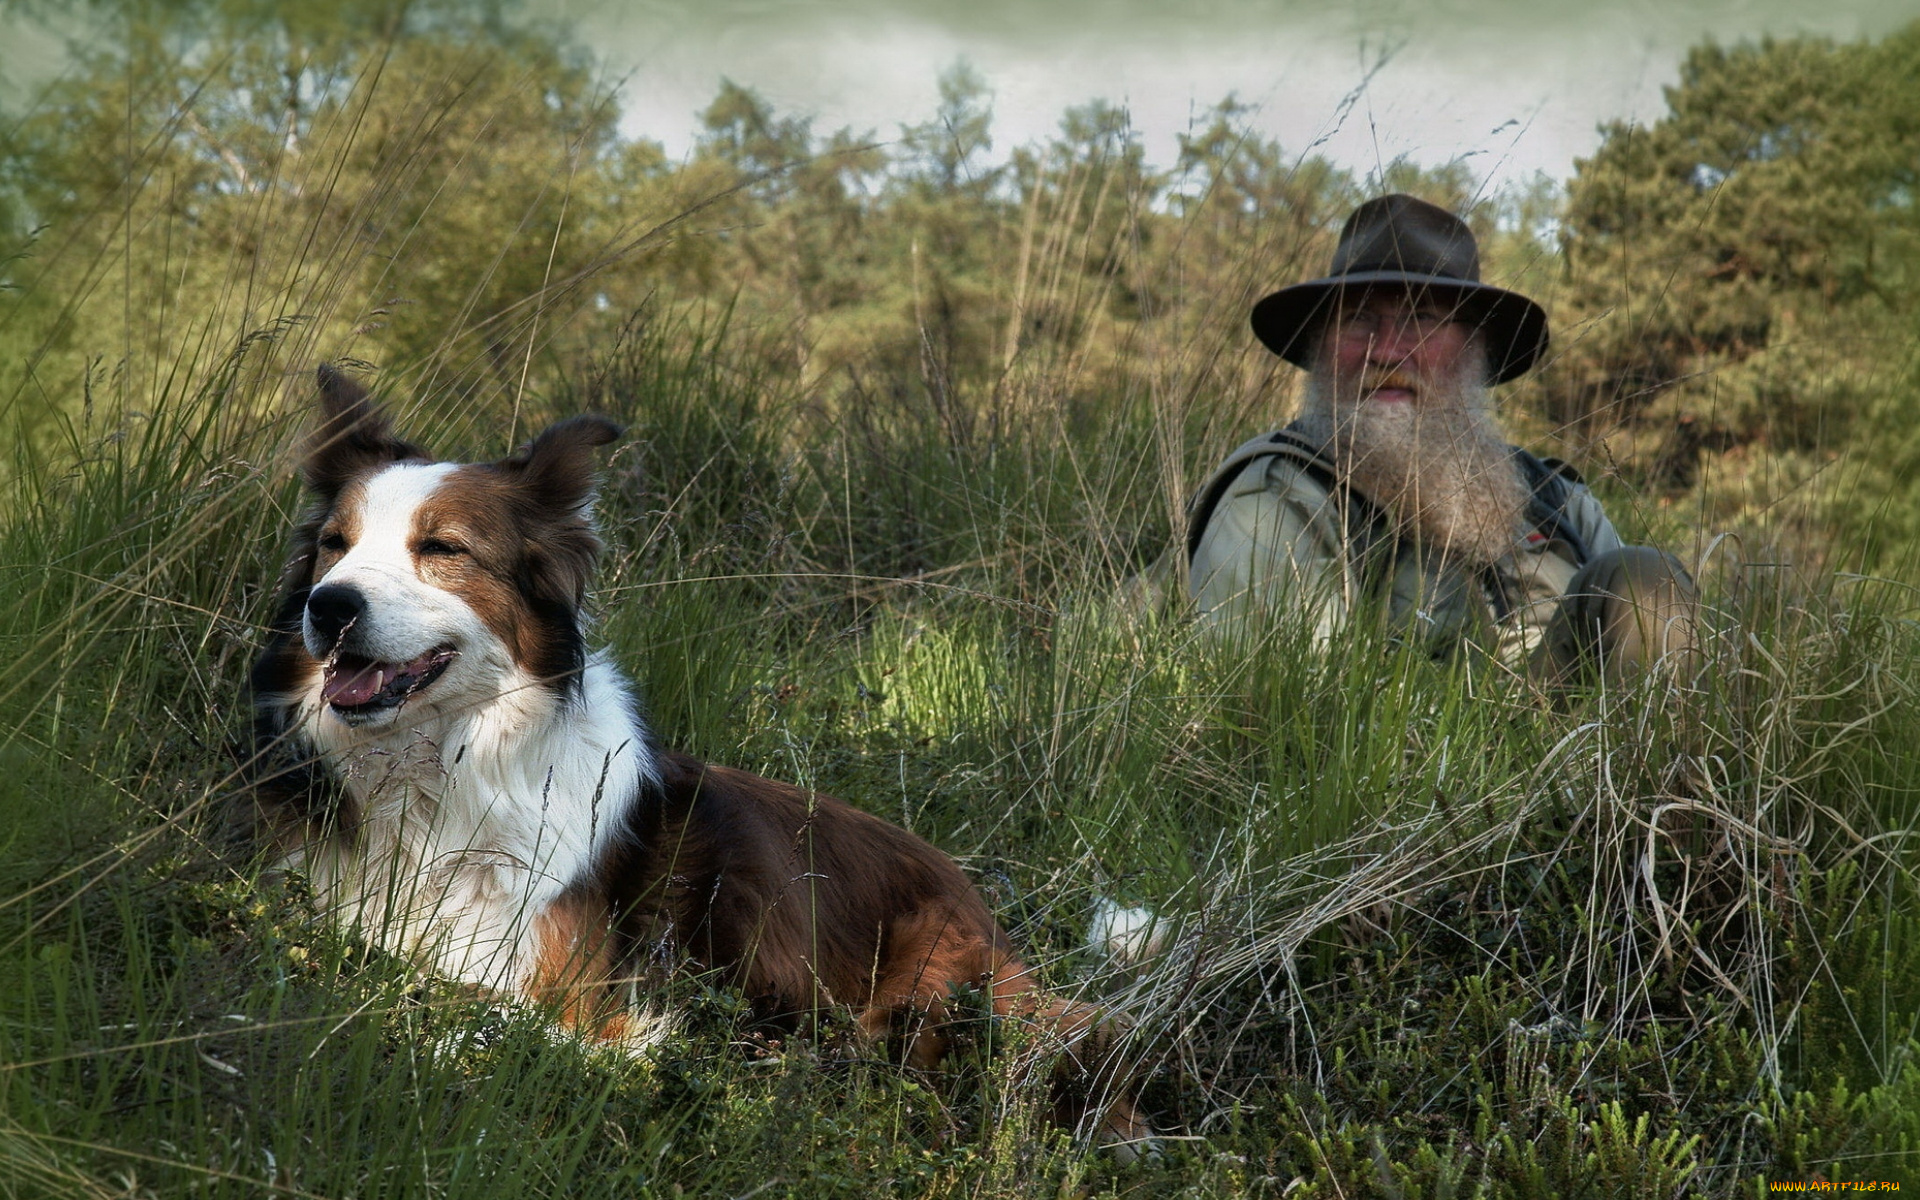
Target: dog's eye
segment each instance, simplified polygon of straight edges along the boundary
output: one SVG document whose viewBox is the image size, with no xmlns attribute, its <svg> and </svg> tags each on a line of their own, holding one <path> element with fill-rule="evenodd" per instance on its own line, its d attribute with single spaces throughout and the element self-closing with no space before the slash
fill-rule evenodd
<svg viewBox="0 0 1920 1200">
<path fill-rule="evenodd" d="M 451 557 L 467 554 L 466 548 L 455 543 L 440 538 L 430 538 L 421 542 L 417 548 L 417 553 L 424 556 Z"/>
<path fill-rule="evenodd" d="M 321 550 L 329 552 L 342 552 L 348 548 L 348 543 L 344 536 L 337 532 L 331 532 L 321 536 L 318 541 L 318 545 Z"/>
</svg>

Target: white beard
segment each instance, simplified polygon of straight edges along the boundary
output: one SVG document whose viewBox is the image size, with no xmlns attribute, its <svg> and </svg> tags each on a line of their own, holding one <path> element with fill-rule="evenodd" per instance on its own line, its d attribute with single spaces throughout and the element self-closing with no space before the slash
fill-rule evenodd
<svg viewBox="0 0 1920 1200">
<path fill-rule="evenodd" d="M 1420 399 L 1411 405 L 1368 402 L 1374 381 L 1363 378 L 1344 388 L 1324 366 L 1308 375 L 1299 425 L 1326 449 L 1340 478 L 1388 512 L 1399 530 L 1454 560 L 1474 566 L 1490 564 L 1509 554 L 1516 542 L 1529 497 L 1491 413 L 1491 401 L 1480 362 L 1469 356 L 1455 380 L 1417 380 Z"/>
</svg>

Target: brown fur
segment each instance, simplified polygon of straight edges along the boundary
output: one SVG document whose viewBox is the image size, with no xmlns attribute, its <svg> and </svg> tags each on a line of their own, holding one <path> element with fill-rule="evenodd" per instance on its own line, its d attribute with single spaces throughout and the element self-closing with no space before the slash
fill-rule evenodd
<svg viewBox="0 0 1920 1200">
<path fill-rule="evenodd" d="M 803 1017 L 829 1005 L 851 1005 L 860 1028 L 875 1038 L 897 1037 L 907 1064 L 929 1070 L 944 1057 L 950 1041 L 948 1000 L 955 986 L 973 986 L 989 997 L 996 1015 L 1027 1021 L 1062 1052 L 1057 1089 L 1059 1117 L 1074 1122 L 1089 1108 L 1085 1096 L 1113 1092 L 1104 1102 L 1103 1136 L 1131 1142 L 1149 1134 L 1124 1087 L 1103 1076 L 1111 1056 L 1113 1024 L 1090 1006 L 1044 996 L 969 880 L 948 857 L 915 835 L 831 797 L 666 751 L 658 759 L 664 775 L 658 803 L 638 808 L 628 852 L 605 872 L 630 955 L 663 938 L 697 970 L 716 971 L 770 1017 Z"/>
<path fill-rule="evenodd" d="M 603 897 L 588 889 L 576 889 L 548 906 L 535 920 L 534 936 L 539 946 L 539 958 L 526 990 L 534 1000 L 551 1007 L 565 1024 L 603 1039 L 617 1040 L 627 1034 L 631 1021 L 621 1009 L 618 995 L 606 985 L 616 976 L 614 922 Z"/>
</svg>

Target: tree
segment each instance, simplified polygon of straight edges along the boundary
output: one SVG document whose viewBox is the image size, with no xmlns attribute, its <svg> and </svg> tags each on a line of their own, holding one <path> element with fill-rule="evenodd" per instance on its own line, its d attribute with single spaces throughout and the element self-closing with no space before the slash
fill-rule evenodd
<svg viewBox="0 0 1920 1200">
<path fill-rule="evenodd" d="M 966 60 L 958 60 L 938 78 L 939 105 L 931 122 L 903 127 L 900 140 L 907 177 L 940 194 L 952 194 L 965 190 L 977 193 L 992 188 L 998 172 L 984 165 L 981 158 L 992 149 L 991 125 L 992 121 L 991 94 L 984 80 Z"/>
<path fill-rule="evenodd" d="M 642 236 L 651 214 L 619 211 L 609 197 L 616 166 L 635 161 L 615 143 L 615 111 L 583 63 L 556 40 L 448 5 L 278 6 L 243 4 L 180 7 L 148 22 L 127 16 L 112 47 L 86 56 L 38 109 L 10 126 L 0 163 L 0 193 L 45 234 L 0 322 L 18 370 L 0 377 L 0 396 L 16 404 L 31 378 L 39 394 L 80 394 L 66 385 L 99 358 L 156 378 L 198 346 L 217 356 L 251 330 L 276 329 L 301 341 L 303 358 L 349 356 L 446 376 L 449 382 L 518 392 L 557 331 L 593 303 L 589 283 Z"/>
<path fill-rule="evenodd" d="M 1807 39 L 1695 48 L 1667 97 L 1669 114 L 1650 128 L 1608 124 L 1598 153 L 1577 165 L 1562 231 L 1570 285 L 1558 326 L 1571 331 L 1545 389 L 1550 416 L 1588 443 L 1613 436 L 1619 448 L 1646 463 L 1645 480 L 1670 489 L 1692 486 L 1705 455 L 1751 456 L 1764 448 L 1772 462 L 1801 464 L 1788 474 L 1797 485 L 1847 440 L 1868 395 L 1892 386 L 1885 352 L 1905 343 L 1916 265 L 1915 146 L 1920 104 L 1910 82 L 1920 70 L 1920 24 L 1873 44 Z"/>
</svg>

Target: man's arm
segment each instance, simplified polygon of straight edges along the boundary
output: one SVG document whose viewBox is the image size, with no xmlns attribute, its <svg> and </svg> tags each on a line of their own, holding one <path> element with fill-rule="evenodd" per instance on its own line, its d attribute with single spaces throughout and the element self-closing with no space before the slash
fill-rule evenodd
<svg viewBox="0 0 1920 1200">
<path fill-rule="evenodd" d="M 1249 462 L 1217 501 L 1191 560 L 1190 585 L 1199 611 L 1212 623 L 1225 626 L 1251 614 L 1270 620 L 1295 612 L 1308 621 L 1317 641 L 1329 640 L 1345 618 L 1352 600 L 1343 520 L 1324 487 L 1283 456 L 1273 455 Z"/>
</svg>

